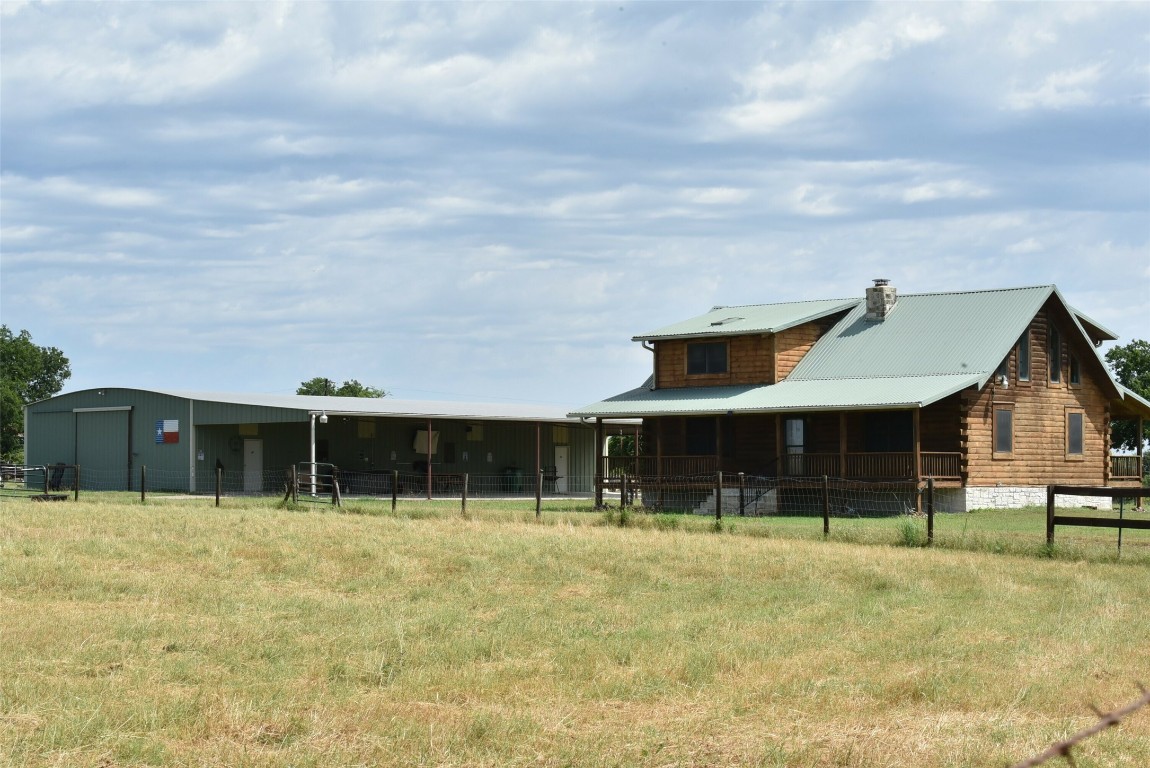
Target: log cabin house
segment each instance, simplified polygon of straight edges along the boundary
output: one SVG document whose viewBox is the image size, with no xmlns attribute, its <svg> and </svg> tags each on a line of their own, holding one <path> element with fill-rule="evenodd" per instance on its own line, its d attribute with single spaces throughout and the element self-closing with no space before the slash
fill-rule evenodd
<svg viewBox="0 0 1150 768">
<path fill-rule="evenodd" d="M 633 337 L 653 354 L 653 372 L 646 384 L 570 414 L 597 422 L 602 447 L 604 419 L 639 419 L 637 456 L 599 458 L 598 493 L 623 471 L 637 484 L 718 472 L 780 479 L 826 477 L 861 481 L 933 479 L 938 507 L 952 511 L 1044 504 L 1046 484 L 1140 486 L 1141 456 L 1110 455 L 1110 420 L 1150 417 L 1150 403 L 1118 383 L 1097 350 L 1116 335 L 1071 307 L 1054 285 L 995 290 L 901 295 L 885 280 L 875 280 L 864 297 L 715 308 L 702 315 Z"/>
</svg>

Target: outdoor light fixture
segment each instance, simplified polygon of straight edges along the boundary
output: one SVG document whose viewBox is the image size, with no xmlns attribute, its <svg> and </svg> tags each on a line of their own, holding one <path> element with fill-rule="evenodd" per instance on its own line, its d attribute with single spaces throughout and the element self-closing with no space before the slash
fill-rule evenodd
<svg viewBox="0 0 1150 768">
<path fill-rule="evenodd" d="M 326 412 L 321 413 L 321 414 L 319 418 L 319 422 L 322 424 L 326 424 L 328 421 L 328 417 L 326 413 Z"/>
</svg>

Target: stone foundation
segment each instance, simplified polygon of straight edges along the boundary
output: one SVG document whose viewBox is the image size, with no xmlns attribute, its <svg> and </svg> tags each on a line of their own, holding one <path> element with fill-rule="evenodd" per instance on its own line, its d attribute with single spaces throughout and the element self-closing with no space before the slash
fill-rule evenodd
<svg viewBox="0 0 1150 768">
<path fill-rule="evenodd" d="M 1015 509 L 1025 507 L 1045 507 L 1047 503 L 1047 487 L 991 486 L 993 487 L 936 488 L 934 494 L 936 512 L 967 512 L 979 509 Z M 1107 510 L 1112 509 L 1112 499 L 1106 497 L 1057 495 L 1055 504 L 1058 508 L 1072 508 L 1087 507 Z"/>
</svg>

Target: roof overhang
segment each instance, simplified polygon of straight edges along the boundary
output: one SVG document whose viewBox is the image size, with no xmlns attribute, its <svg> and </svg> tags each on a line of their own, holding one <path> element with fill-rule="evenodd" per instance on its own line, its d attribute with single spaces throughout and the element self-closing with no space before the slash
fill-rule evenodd
<svg viewBox="0 0 1150 768">
<path fill-rule="evenodd" d="M 675 415 L 705 415 L 834 411 L 899 410 L 922 408 L 969 387 L 978 387 L 983 376 L 974 374 L 954 374 L 935 376 L 789 381 L 771 385 L 659 389 L 638 388 L 573 412 L 572 417 L 625 417 L 634 418 Z"/>
<path fill-rule="evenodd" d="M 1150 418 L 1150 401 L 1124 386 L 1119 384 L 1123 399 L 1111 402 L 1111 414 L 1113 418 Z"/>
</svg>

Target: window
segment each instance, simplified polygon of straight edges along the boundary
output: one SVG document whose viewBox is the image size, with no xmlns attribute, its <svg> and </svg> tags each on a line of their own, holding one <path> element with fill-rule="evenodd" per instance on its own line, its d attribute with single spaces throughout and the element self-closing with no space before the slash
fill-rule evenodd
<svg viewBox="0 0 1150 768">
<path fill-rule="evenodd" d="M 793 475 L 805 475 L 803 460 L 803 455 L 805 447 L 805 421 L 801 418 L 789 418 L 784 421 L 785 457 L 785 463 L 787 473 Z"/>
<path fill-rule="evenodd" d="M 1030 375 L 1031 358 L 1030 349 L 1030 331 L 1028 328 L 1019 339 L 1017 348 L 1018 354 L 1018 375 L 1017 377 L 1019 381 L 1030 381 Z"/>
<path fill-rule="evenodd" d="M 1013 454 L 1013 406 L 995 405 L 994 410 L 993 433 L 993 445 L 995 454 Z"/>
<path fill-rule="evenodd" d="M 1081 373 L 1079 361 L 1076 355 L 1071 354 L 1069 358 L 1069 383 L 1072 385 L 1081 385 Z"/>
<path fill-rule="evenodd" d="M 865 437 L 864 444 L 866 452 L 910 452 L 914 450 L 914 420 L 912 411 L 895 411 L 891 412 L 868 412 L 865 417 Z"/>
<path fill-rule="evenodd" d="M 727 372 L 727 342 L 708 342 L 706 343 L 688 343 L 687 348 L 687 375 L 723 374 Z"/>
<path fill-rule="evenodd" d="M 1069 456 L 1082 456 L 1084 453 L 1084 414 L 1081 412 L 1072 411 L 1067 413 L 1067 444 L 1066 451 Z"/>
<path fill-rule="evenodd" d="M 716 421 L 714 417 L 694 417 L 686 419 L 686 454 L 693 456 L 715 456 L 717 447 L 717 436 Z"/>
<path fill-rule="evenodd" d="M 1061 344 L 1060 335 L 1057 329 L 1051 324 L 1049 331 L 1049 352 L 1048 350 L 1049 378 L 1050 382 L 1057 383 L 1061 381 L 1061 367 L 1062 363 L 1061 352 Z"/>
</svg>

